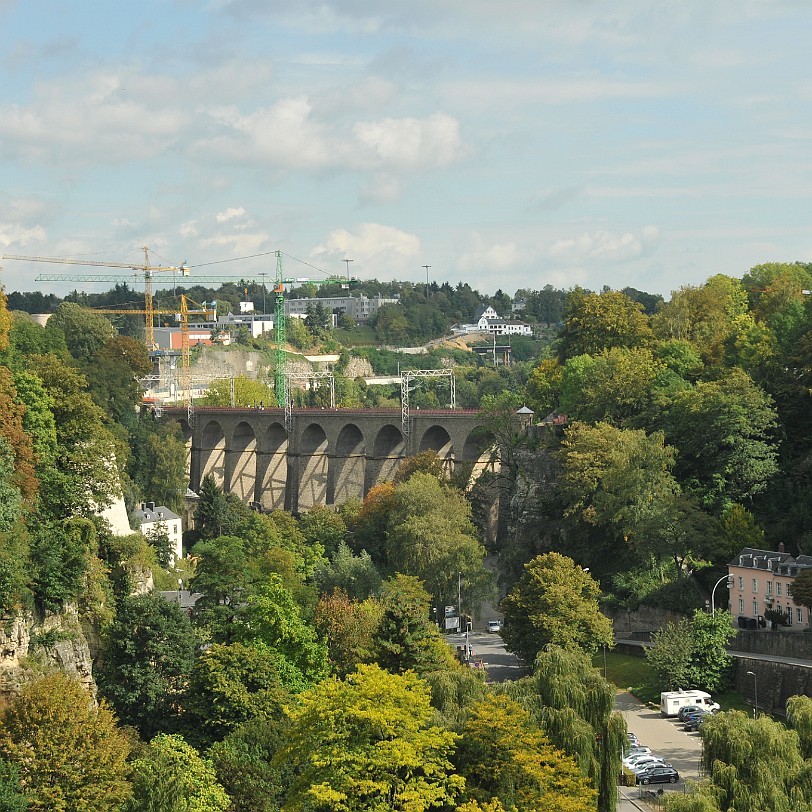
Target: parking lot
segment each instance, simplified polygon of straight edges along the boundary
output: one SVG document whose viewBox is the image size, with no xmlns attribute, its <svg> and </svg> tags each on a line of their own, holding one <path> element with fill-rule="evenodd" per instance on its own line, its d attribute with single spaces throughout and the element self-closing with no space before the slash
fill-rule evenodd
<svg viewBox="0 0 812 812">
<path fill-rule="evenodd" d="M 700 773 L 702 745 L 699 732 L 684 732 L 682 725 L 676 718 L 666 718 L 661 715 L 660 711 L 643 705 L 629 693 L 624 692 L 617 695 L 616 709 L 622 713 L 626 721 L 628 730 L 637 735 L 640 743 L 650 747 L 653 753 L 662 757 L 676 768 L 680 775 L 680 781 L 674 785 L 661 785 L 665 791 L 683 791 L 685 780 L 698 780 Z"/>
</svg>

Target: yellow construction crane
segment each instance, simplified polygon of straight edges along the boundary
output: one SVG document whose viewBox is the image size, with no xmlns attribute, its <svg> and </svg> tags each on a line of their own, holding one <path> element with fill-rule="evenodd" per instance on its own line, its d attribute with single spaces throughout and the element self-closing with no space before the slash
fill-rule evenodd
<svg viewBox="0 0 812 812">
<path fill-rule="evenodd" d="M 144 259 L 144 264 L 100 261 L 74 258 L 51 257 L 4 254 L 3 259 L 101 267 L 120 268 L 127 268 L 143 274 L 145 309 L 137 312 L 145 314 L 145 338 L 148 349 L 152 350 L 156 348 L 154 338 L 154 316 L 156 312 L 153 306 L 153 290 L 152 283 L 154 273 L 171 272 L 179 273 L 183 276 L 189 276 L 189 269 L 184 263 L 178 266 L 151 266 L 149 258 L 149 251 L 148 247 L 143 247 Z M 39 275 L 36 279 L 44 281 L 121 281 L 121 277 L 117 278 L 105 276 L 94 278 L 86 276 L 79 278 L 60 274 L 58 275 Z"/>
<path fill-rule="evenodd" d="M 207 320 L 212 321 L 216 319 L 216 303 L 196 303 L 181 294 L 180 299 L 180 310 L 154 309 L 150 312 L 154 314 L 173 314 L 180 321 L 181 331 L 181 355 L 182 383 L 185 394 L 185 403 L 190 411 L 192 407 L 191 368 L 191 347 L 189 337 L 189 315 L 202 315 Z M 138 309 L 92 308 L 93 312 L 109 315 L 139 315 L 144 314 L 146 310 Z M 192 309 L 188 308 L 190 303 L 196 306 Z"/>
</svg>

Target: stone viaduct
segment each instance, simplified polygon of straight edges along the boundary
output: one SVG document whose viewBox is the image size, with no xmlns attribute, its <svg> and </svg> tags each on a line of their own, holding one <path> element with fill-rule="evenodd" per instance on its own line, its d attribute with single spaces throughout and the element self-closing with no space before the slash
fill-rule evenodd
<svg viewBox="0 0 812 812">
<path fill-rule="evenodd" d="M 263 510 L 283 509 L 296 513 L 317 505 L 339 504 L 353 498 L 362 499 L 376 483 L 392 479 L 402 459 L 430 449 L 443 459 L 449 472 L 462 463 L 470 465 L 472 477 L 495 463 L 492 458 L 493 438 L 484 427 L 484 416 L 479 411 L 455 410 L 413 410 L 405 432 L 400 410 L 294 409 L 290 416 L 287 430 L 284 409 L 196 407 L 192 426 L 184 408 L 164 408 L 163 417 L 180 422 L 187 442 L 190 486 L 196 492 L 204 476 L 210 472 L 225 491 L 237 494 L 242 500 L 260 505 Z"/>
</svg>

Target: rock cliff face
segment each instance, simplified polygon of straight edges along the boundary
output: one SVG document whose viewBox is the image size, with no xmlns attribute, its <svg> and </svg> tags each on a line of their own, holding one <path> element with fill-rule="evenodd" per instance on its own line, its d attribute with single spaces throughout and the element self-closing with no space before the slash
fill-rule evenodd
<svg viewBox="0 0 812 812">
<path fill-rule="evenodd" d="M 43 618 L 37 618 L 31 613 L 24 613 L 11 617 L 6 617 L 0 625 L 0 699 L 7 700 L 18 692 L 21 686 L 42 673 L 57 669 L 64 671 L 84 683 L 95 697 L 96 689 L 92 674 L 92 664 L 88 644 L 80 626 L 76 607 L 68 605 L 61 614 L 48 614 Z"/>
</svg>

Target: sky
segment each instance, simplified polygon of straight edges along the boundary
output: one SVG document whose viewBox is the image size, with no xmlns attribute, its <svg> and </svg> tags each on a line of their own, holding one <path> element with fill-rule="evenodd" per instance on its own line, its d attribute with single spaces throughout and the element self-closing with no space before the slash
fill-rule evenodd
<svg viewBox="0 0 812 812">
<path fill-rule="evenodd" d="M 810 0 L 271 0 L 140 0 L 134 4 L 93 0 L 0 0 L 0 253 L 128 263 L 148 261 L 159 266 L 190 265 L 190 276 L 275 274 L 274 250 L 283 252 L 284 275 L 317 279 L 347 272 L 362 279 L 464 283 L 485 294 L 545 287 L 634 288 L 663 295 L 721 272 L 738 278 L 763 261 L 812 261 L 812 60 L 808 45 L 812 14 Z M 35 281 L 41 273 L 101 273 L 105 270 L 1 259 L 0 283 L 5 289 L 63 294 L 77 287 L 97 292 L 113 286 Z"/>
</svg>

